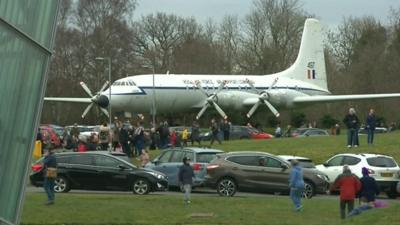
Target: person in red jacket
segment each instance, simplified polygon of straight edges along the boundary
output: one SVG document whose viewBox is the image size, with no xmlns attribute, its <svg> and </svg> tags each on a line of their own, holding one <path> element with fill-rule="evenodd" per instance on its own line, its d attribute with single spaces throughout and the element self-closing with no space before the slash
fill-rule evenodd
<svg viewBox="0 0 400 225">
<path fill-rule="evenodd" d="M 340 189 L 340 215 L 343 220 L 346 216 L 345 214 L 346 204 L 347 206 L 348 213 L 349 213 L 353 210 L 354 206 L 354 199 L 355 201 L 356 194 L 361 188 L 361 183 L 356 175 L 352 174 L 350 169 L 346 164 L 343 168 L 343 173 L 338 176 L 335 181 L 332 187 L 333 190 L 338 189 Z"/>
</svg>

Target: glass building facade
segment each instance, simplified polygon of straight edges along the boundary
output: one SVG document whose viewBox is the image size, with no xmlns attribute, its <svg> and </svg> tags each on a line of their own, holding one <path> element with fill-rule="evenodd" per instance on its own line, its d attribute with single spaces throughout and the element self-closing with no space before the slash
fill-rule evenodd
<svg viewBox="0 0 400 225">
<path fill-rule="evenodd" d="M 0 224 L 19 224 L 20 216 L 23 206 L 24 192 L 27 180 L 33 146 L 43 103 L 44 92 L 47 79 L 47 72 L 50 60 L 54 39 L 59 0 L 0 0 Z"/>
</svg>

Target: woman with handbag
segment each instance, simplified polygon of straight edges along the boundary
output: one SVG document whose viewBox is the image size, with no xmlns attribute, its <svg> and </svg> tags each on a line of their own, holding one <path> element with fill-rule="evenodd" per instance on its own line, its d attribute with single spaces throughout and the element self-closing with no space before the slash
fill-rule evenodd
<svg viewBox="0 0 400 225">
<path fill-rule="evenodd" d="M 51 150 L 46 150 L 44 154 L 45 157 L 43 161 L 44 173 L 44 182 L 43 186 L 48 198 L 48 200 L 45 205 L 49 205 L 54 204 L 55 198 L 55 192 L 54 190 L 55 180 L 57 176 L 57 163 L 56 158 Z"/>
</svg>

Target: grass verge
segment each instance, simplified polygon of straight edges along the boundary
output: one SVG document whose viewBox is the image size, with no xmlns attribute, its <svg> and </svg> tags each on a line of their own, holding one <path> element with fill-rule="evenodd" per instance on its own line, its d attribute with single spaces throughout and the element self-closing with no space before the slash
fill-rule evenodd
<svg viewBox="0 0 400 225">
<path fill-rule="evenodd" d="M 348 224 L 356 225 L 369 224 L 399 225 L 400 203 L 392 202 L 389 208 L 375 209 L 365 212 L 361 215 L 343 221 L 339 220 L 339 204 L 338 199 L 315 199 L 303 200 L 304 212 L 294 212 L 289 196 L 243 197 L 224 198 L 220 197 L 194 197 L 190 205 L 183 204 L 182 196 L 153 195 L 141 196 L 122 194 L 57 194 L 56 199 L 56 204 L 51 206 L 44 205 L 45 199 L 45 193 L 27 193 L 22 221 L 23 225 L 52 225 L 56 224 L 73 225 L 107 225 L 144 224 L 221 224 L 225 225 L 242 224 L 252 224 L 287 225 L 291 224 L 302 225 L 325 225 Z"/>
</svg>

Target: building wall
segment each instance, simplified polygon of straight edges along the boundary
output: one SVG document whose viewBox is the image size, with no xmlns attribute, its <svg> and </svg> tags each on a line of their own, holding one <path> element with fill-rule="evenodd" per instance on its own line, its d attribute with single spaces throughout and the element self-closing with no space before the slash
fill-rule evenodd
<svg viewBox="0 0 400 225">
<path fill-rule="evenodd" d="M 0 134 L 0 224 L 19 224 L 27 178 L 38 122 L 43 102 L 44 89 L 47 81 L 47 70 L 52 50 L 59 0 L 0 0 L 0 7 Z"/>
</svg>

